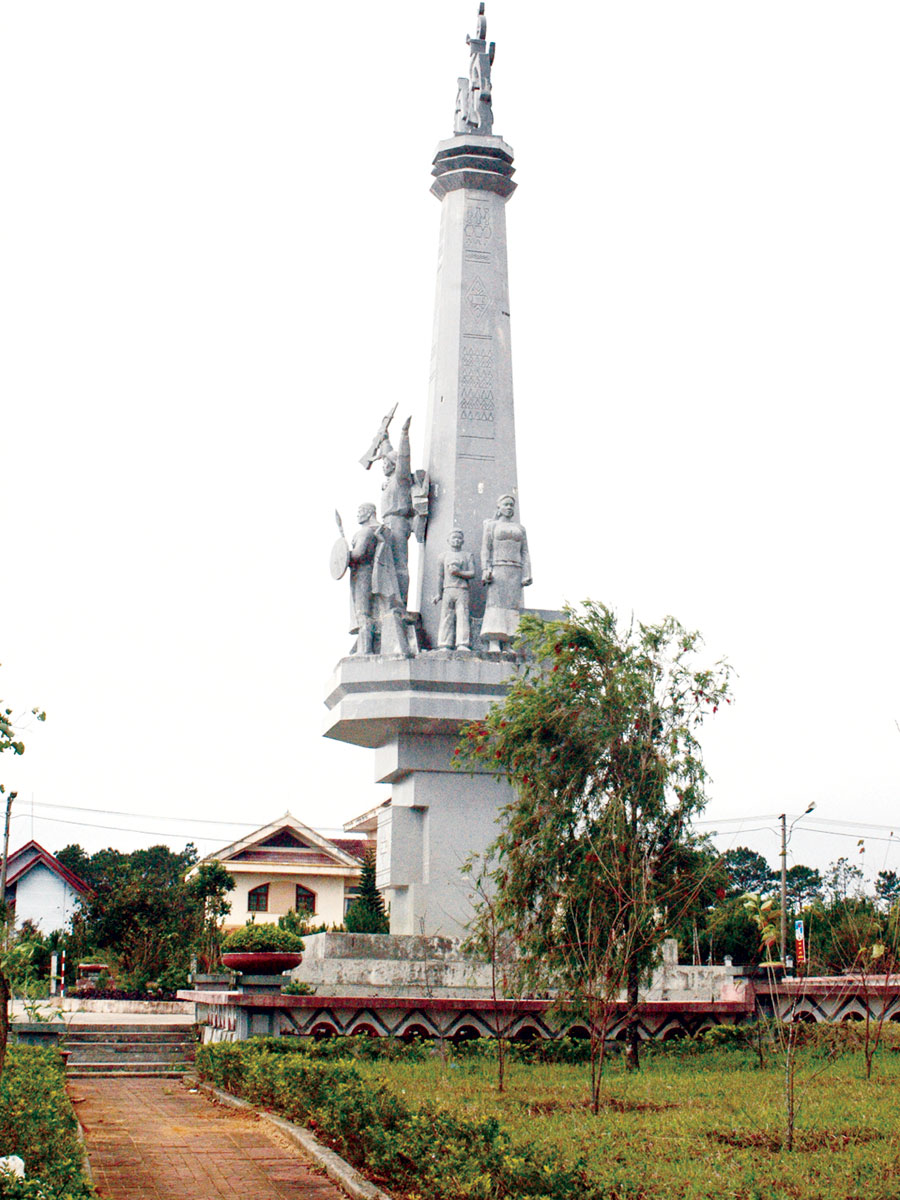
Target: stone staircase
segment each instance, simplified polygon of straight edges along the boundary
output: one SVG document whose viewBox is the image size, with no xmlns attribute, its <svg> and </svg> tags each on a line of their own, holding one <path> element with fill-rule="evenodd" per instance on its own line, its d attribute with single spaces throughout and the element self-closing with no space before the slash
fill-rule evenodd
<svg viewBox="0 0 900 1200">
<path fill-rule="evenodd" d="M 191 1025 L 174 1024 L 120 1025 L 110 1024 L 70 1027 L 62 1047 L 67 1054 L 67 1075 L 72 1078 L 92 1076 L 129 1076 L 136 1077 L 159 1076 L 176 1077 L 189 1070 L 193 1062 L 196 1044 L 195 1027 Z"/>
</svg>

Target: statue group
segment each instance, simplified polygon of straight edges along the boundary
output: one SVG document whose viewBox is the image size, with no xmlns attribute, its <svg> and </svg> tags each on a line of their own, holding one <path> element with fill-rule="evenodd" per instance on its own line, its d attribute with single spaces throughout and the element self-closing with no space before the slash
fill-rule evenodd
<svg viewBox="0 0 900 1200">
<path fill-rule="evenodd" d="M 384 473 L 380 520 L 374 503 L 362 503 L 357 510 L 358 529 L 347 540 L 340 516 L 336 515 L 341 535 L 332 552 L 332 575 L 340 580 L 349 568 L 351 597 L 351 633 L 357 637 L 352 653 L 412 656 L 419 652 L 415 615 L 408 613 L 409 574 L 409 539 L 413 532 L 420 543 L 425 541 L 429 504 L 430 483 L 426 471 L 412 472 L 409 433 L 411 417 L 403 424 L 398 449 L 392 447 L 388 434 L 396 406 L 384 419 L 361 463 L 367 469 L 380 459 Z M 484 520 L 481 554 L 481 578 L 486 587 L 486 604 L 480 635 L 490 651 L 502 651 L 514 637 L 523 605 L 523 589 L 533 581 L 525 527 L 515 520 L 516 501 L 512 493 L 500 496 L 493 519 Z M 449 548 L 440 557 L 437 591 L 431 602 L 441 606 L 437 649 L 472 652 L 472 621 L 470 609 L 470 584 L 478 570 L 473 552 L 465 548 L 465 532 L 457 527 L 448 534 Z"/>
</svg>

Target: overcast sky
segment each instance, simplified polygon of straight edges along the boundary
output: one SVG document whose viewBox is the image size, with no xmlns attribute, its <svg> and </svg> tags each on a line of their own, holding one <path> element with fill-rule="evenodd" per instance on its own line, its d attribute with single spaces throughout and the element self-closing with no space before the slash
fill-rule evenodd
<svg viewBox="0 0 900 1200">
<path fill-rule="evenodd" d="M 204 852 L 287 811 L 330 830 L 381 800 L 370 752 L 322 739 L 324 691 L 335 662 L 349 650 L 346 586 L 327 574 L 336 505 L 348 516 L 380 486 L 356 464 L 385 410 L 412 414 L 414 464 L 421 466 L 440 204 L 428 193 L 435 143 L 448 136 L 477 6 L 472 0 L 401 4 L 176 0 L 18 3 L 0 2 L 0 504 L 0 693 L 18 712 L 41 704 L 49 720 L 27 732 L 27 756 L 0 764 L 2 782 L 19 789 L 12 846 L 33 835 L 51 851 L 74 839 L 91 849 L 195 840 Z M 515 147 L 518 185 L 508 215 L 520 496 L 535 568 L 529 603 L 549 608 L 591 597 L 647 621 L 672 613 L 736 666 L 736 702 L 703 732 L 713 786 L 706 818 L 722 845 L 751 844 L 777 863 L 776 814 L 818 806 L 794 831 L 790 860 L 822 865 L 844 853 L 874 870 L 899 867 L 900 669 L 897 579 L 900 214 L 900 9 L 895 0 L 541 5 L 527 0 L 488 0 L 488 36 L 495 40 L 494 129 Z"/>
</svg>

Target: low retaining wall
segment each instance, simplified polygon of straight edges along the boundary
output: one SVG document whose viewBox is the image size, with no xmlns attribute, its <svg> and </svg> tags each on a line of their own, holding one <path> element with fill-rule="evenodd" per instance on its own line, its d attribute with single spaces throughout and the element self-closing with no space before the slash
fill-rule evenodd
<svg viewBox="0 0 900 1200">
<path fill-rule="evenodd" d="M 76 997 L 67 997 L 61 1000 L 61 1009 L 65 1012 L 85 1012 L 114 1014 L 118 1013 L 129 1014 L 162 1015 L 189 1014 L 193 1013 L 193 1003 L 184 1000 L 150 1001 L 102 999 L 80 999 Z"/>
<path fill-rule="evenodd" d="M 356 996 L 295 996 L 197 991 L 179 993 L 180 997 L 194 1001 L 203 1042 L 238 1041 L 254 1036 L 313 1036 L 355 1035 L 465 1039 L 502 1036 L 517 1040 L 589 1035 L 584 1022 L 553 1011 L 551 1000 L 492 1000 L 438 997 Z M 649 1001 L 637 1006 L 638 1033 L 644 1040 L 690 1036 L 718 1024 L 734 1024 L 750 1019 L 756 1004 L 751 989 L 739 999 L 689 1002 Z M 614 1039 L 622 1036 L 630 1014 L 627 1004 L 618 1003 L 607 1035 Z"/>
<path fill-rule="evenodd" d="M 303 962 L 291 972 L 292 981 L 305 983 L 319 995 L 368 997 L 375 994 L 403 997 L 490 999 L 492 992 L 491 966 L 463 953 L 460 940 L 436 936 L 361 934 L 325 932 L 305 936 Z M 738 998 L 736 993 L 724 996 L 726 989 L 742 986 L 740 968 L 721 966 L 694 966 L 678 963 L 676 941 L 668 938 L 661 946 L 661 960 L 642 999 L 688 1002 Z"/>
<path fill-rule="evenodd" d="M 549 1000 L 492 1000 L 467 997 L 401 996 L 371 993 L 367 996 L 318 995 L 298 996 L 232 991 L 179 991 L 180 1000 L 194 1003 L 204 1042 L 236 1041 L 257 1035 L 331 1036 L 360 1034 L 379 1036 L 465 1039 L 502 1036 L 521 1040 L 588 1035 L 585 1022 L 554 1011 Z M 867 1012 L 873 1018 L 900 1022 L 900 976 L 881 977 L 840 976 L 785 980 L 774 983 L 764 980 L 728 981 L 717 999 L 643 999 L 635 1012 L 639 1034 L 644 1040 L 692 1036 L 718 1024 L 734 1024 L 752 1020 L 758 1011 L 788 1021 L 827 1023 L 864 1020 Z M 631 1016 L 627 1004 L 618 1002 L 606 1035 L 613 1040 L 623 1036 Z"/>
</svg>

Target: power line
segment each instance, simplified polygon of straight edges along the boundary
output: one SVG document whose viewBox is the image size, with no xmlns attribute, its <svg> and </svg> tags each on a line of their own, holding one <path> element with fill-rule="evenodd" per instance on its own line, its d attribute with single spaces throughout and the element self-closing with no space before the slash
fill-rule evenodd
<svg viewBox="0 0 900 1200">
<path fill-rule="evenodd" d="M 192 836 L 201 841 L 214 842 L 224 840 L 206 833 L 189 830 L 153 830 L 136 828 L 131 826 L 125 827 L 100 823 L 80 821 L 37 814 L 36 819 L 40 821 L 61 824 L 83 828 L 90 828 L 104 830 L 110 832 L 122 832 L 170 838 L 188 838 Z M 313 830 L 325 837 L 333 836 L 338 837 L 347 836 L 344 830 Z M 30 812 L 12 813 L 12 820 L 30 818 Z M 252 825 L 247 828 L 258 829 L 259 825 Z M 141 814 L 147 817 L 151 814 Z"/>
<path fill-rule="evenodd" d="M 122 832 L 174 838 L 182 838 L 190 836 L 190 831 L 151 830 L 72 820 L 65 818 L 55 818 L 38 814 L 37 819 L 41 821 L 86 828 L 100 829 L 111 832 Z M 198 840 L 209 841 L 216 841 L 221 839 L 202 833 L 195 834 Z M 13 820 L 29 817 L 30 813 L 13 813 Z"/>
<path fill-rule="evenodd" d="M 46 802 L 34 802 L 34 808 L 49 808 L 55 810 L 92 813 L 114 816 L 122 816 L 215 825 L 230 825 L 252 829 L 259 828 L 255 824 L 246 822 L 189 817 L 185 818 L 176 816 L 85 807 Z"/>
</svg>

